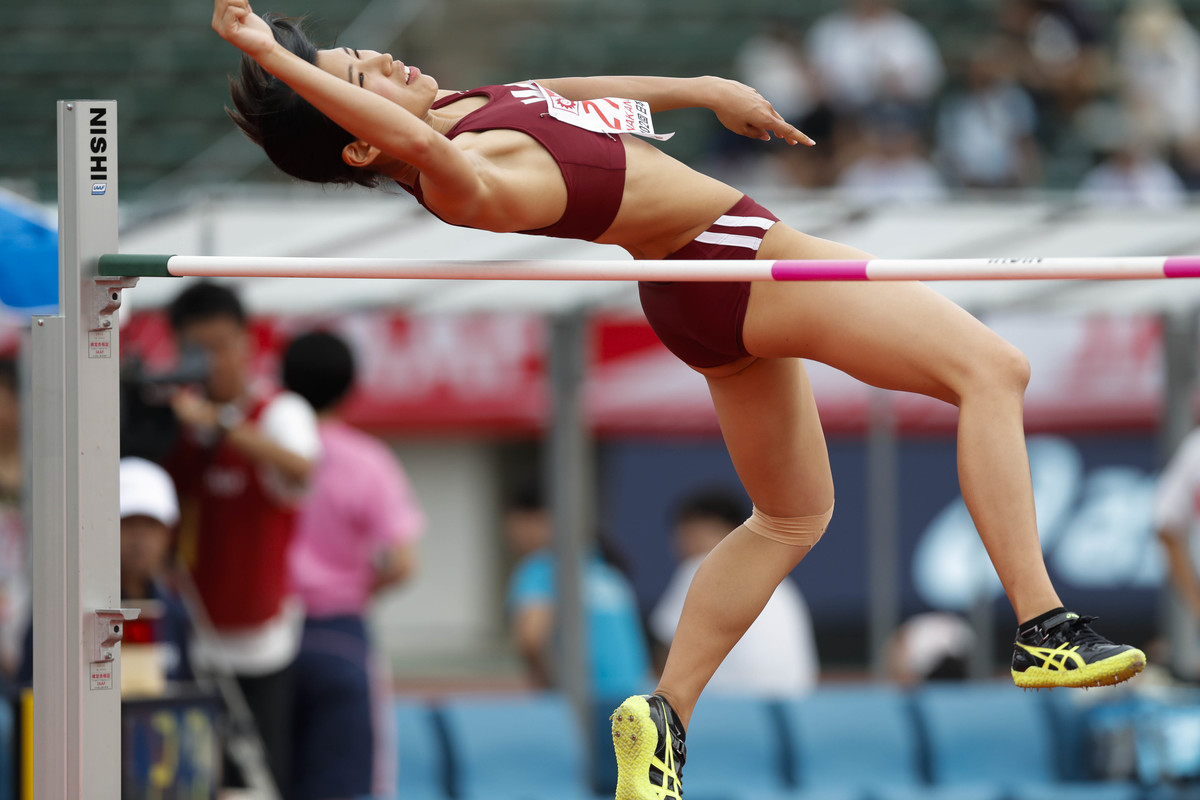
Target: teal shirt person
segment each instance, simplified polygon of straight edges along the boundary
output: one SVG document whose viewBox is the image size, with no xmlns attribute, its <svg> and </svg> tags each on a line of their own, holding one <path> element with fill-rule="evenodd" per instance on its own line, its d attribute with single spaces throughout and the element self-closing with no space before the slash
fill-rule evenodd
<svg viewBox="0 0 1200 800">
<path fill-rule="evenodd" d="M 594 555 L 585 567 L 585 609 L 587 622 L 592 691 L 596 697 L 623 696 L 646 691 L 651 672 L 649 652 L 633 589 L 623 574 Z M 554 555 L 550 550 L 538 550 L 520 560 L 509 582 L 507 605 L 510 615 L 534 605 L 554 605 L 557 599 L 557 579 Z"/>
</svg>

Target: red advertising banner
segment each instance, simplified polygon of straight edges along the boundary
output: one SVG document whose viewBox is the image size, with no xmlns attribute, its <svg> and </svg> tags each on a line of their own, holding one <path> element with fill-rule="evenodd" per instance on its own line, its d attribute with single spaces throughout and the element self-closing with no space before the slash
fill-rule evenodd
<svg viewBox="0 0 1200 800">
<path fill-rule="evenodd" d="M 546 322 L 533 315 L 408 316 L 383 311 L 326 318 L 257 318 L 250 325 L 255 343 L 254 370 L 262 380 L 275 381 L 281 352 L 292 335 L 316 327 L 334 330 L 350 341 L 359 362 L 359 383 L 344 411 L 349 421 L 376 432 L 403 435 L 444 434 L 531 434 L 541 429 L 547 412 Z M 1054 318 L 1029 316 L 991 320 L 992 327 L 1027 354 L 1034 369 L 1025 409 L 1030 430 L 1107 430 L 1151 427 L 1158 419 L 1163 381 L 1161 330 L 1156 320 L 1124 317 Z M 585 402 L 594 428 L 600 434 L 714 434 L 718 430 L 704 379 L 677 360 L 659 343 L 641 315 L 602 315 L 593 317 Z M 865 428 L 872 390 L 848 376 L 822 364 L 808 364 L 824 425 L 829 432 L 854 432 Z M 148 369 L 167 369 L 174 360 L 174 346 L 168 325 L 160 313 L 135 314 L 123 323 L 123 354 L 139 358 Z M 924 397 L 894 393 L 891 408 L 903 432 L 953 433 L 957 413 L 952 406 Z"/>
</svg>

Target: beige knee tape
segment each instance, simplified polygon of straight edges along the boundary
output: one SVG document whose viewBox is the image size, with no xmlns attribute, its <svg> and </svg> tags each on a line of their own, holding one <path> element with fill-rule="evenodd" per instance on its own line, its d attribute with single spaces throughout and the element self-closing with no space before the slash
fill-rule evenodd
<svg viewBox="0 0 1200 800">
<path fill-rule="evenodd" d="M 786 545 L 811 547 L 817 543 L 823 535 L 832 516 L 833 508 L 832 504 L 824 514 L 801 517 L 773 517 L 765 514 L 756 507 L 753 508 L 751 517 L 743 524 L 752 533 Z"/>
</svg>

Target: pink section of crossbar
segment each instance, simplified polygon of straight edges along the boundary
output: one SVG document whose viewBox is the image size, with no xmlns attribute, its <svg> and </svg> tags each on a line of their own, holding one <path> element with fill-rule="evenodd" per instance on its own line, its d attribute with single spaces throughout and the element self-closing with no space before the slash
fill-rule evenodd
<svg viewBox="0 0 1200 800">
<path fill-rule="evenodd" d="M 783 260 L 774 262 L 771 272 L 772 278 L 777 281 L 812 280 L 867 280 L 867 261 L 825 260 Z"/>
<path fill-rule="evenodd" d="M 1170 278 L 1179 278 L 1200 277 L 1200 257 L 1192 256 L 1187 256 L 1183 257 L 1171 257 L 1166 259 L 1163 269 L 1165 277 Z"/>
</svg>

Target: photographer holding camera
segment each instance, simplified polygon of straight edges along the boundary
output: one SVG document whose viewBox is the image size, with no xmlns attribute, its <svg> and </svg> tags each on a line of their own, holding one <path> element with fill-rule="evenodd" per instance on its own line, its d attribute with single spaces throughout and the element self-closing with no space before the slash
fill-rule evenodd
<svg viewBox="0 0 1200 800">
<path fill-rule="evenodd" d="M 294 525 L 295 507 L 302 498 L 320 448 L 315 413 L 297 394 L 261 392 L 250 378 L 252 344 L 243 307 L 233 291 L 215 283 L 200 282 L 186 289 L 170 306 L 169 315 L 179 348 L 198 348 L 208 359 L 203 391 L 186 387 L 175 392 L 169 402 L 180 427 L 176 443 L 165 464 L 178 487 L 181 510 L 178 545 L 217 635 L 194 642 L 192 656 L 197 669 L 233 671 L 254 717 L 277 785 L 288 778 L 294 687 L 293 663 L 299 649 L 304 611 L 288 589 L 287 552 Z M 232 786 L 245 782 L 231 762 Z"/>
</svg>

